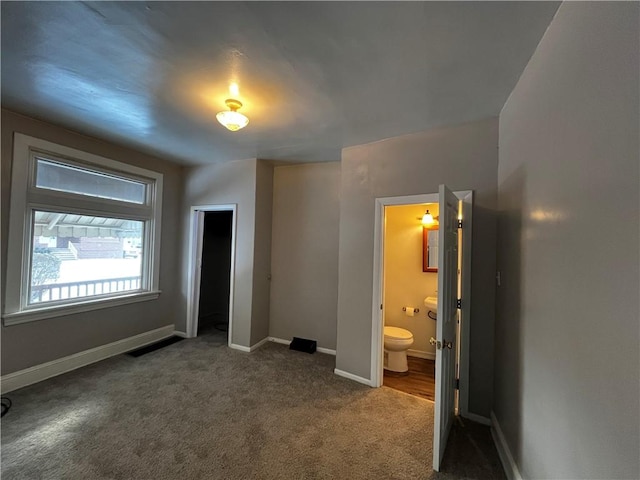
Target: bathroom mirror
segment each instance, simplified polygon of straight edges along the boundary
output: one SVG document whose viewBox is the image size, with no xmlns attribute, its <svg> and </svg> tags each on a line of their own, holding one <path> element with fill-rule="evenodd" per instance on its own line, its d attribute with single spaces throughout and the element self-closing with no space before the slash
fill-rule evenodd
<svg viewBox="0 0 640 480">
<path fill-rule="evenodd" d="M 433 226 L 431 227 L 423 227 L 423 272 L 438 272 L 438 226 Z"/>
</svg>

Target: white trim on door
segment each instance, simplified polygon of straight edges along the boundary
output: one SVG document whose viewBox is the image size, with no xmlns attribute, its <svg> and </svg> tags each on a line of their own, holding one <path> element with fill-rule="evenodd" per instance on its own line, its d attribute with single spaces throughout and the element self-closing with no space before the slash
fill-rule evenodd
<svg viewBox="0 0 640 480">
<path fill-rule="evenodd" d="M 186 337 L 193 338 L 197 336 L 198 321 L 202 254 L 202 240 L 204 232 L 204 212 L 221 211 L 232 211 L 231 254 L 229 309 L 228 345 L 233 346 L 233 314 L 234 298 L 236 235 L 237 219 L 237 204 L 222 204 L 220 205 L 208 205 L 192 206 L 190 210 L 190 233 L 189 248 L 187 304 Z"/>
<path fill-rule="evenodd" d="M 381 197 L 375 199 L 374 256 L 372 315 L 371 362 L 370 384 L 373 388 L 382 386 L 383 380 L 383 322 L 384 316 L 383 291 L 384 215 L 384 207 L 395 205 L 408 205 L 426 203 L 437 203 L 439 199 L 439 193 L 424 194 L 395 197 Z M 468 190 L 454 192 L 457 197 L 462 200 L 463 218 L 462 298 L 463 302 L 461 317 L 460 341 L 461 347 L 459 362 L 460 379 L 459 384 L 459 410 L 462 415 L 468 413 L 468 403 L 469 361 L 468 357 L 471 314 L 470 310 L 471 288 L 471 235 L 464 232 L 471 232 L 472 218 L 472 206 L 473 192 Z"/>
<path fill-rule="evenodd" d="M 375 203 L 374 259 L 373 290 L 373 300 L 372 307 L 373 317 L 372 321 L 371 358 L 371 385 L 376 388 L 383 385 L 383 338 L 384 308 L 383 300 L 384 284 L 383 266 L 384 244 L 384 207 L 395 205 L 407 205 L 427 203 L 438 203 L 438 193 L 433 194 L 426 194 L 396 197 L 388 197 L 376 198 Z"/>
<path fill-rule="evenodd" d="M 471 310 L 471 269 L 472 227 L 473 191 L 463 191 L 461 192 L 454 192 L 461 201 L 463 223 L 462 234 L 462 249 L 463 249 L 461 270 L 462 308 L 460 311 L 460 348 L 458 372 L 459 376 L 458 407 L 458 413 L 462 416 L 469 415 L 468 405 L 469 395 L 469 349 Z"/>
</svg>

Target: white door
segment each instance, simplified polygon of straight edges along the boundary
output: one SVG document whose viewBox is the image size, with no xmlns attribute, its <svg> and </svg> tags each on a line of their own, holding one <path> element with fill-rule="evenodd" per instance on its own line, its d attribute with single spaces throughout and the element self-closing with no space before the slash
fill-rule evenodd
<svg viewBox="0 0 640 480">
<path fill-rule="evenodd" d="M 458 311 L 457 310 L 458 229 L 459 199 L 444 185 L 440 185 L 439 190 L 438 274 L 438 309 L 436 325 L 435 400 L 433 455 L 433 469 L 439 472 L 447 440 L 453 421 L 455 413 L 455 346 Z"/>
</svg>

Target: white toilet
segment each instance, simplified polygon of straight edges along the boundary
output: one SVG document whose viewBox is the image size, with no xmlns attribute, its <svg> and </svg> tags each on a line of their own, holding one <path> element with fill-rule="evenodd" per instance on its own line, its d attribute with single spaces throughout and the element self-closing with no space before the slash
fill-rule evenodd
<svg viewBox="0 0 640 480">
<path fill-rule="evenodd" d="M 408 372 L 407 351 L 412 345 L 414 340 L 411 332 L 403 328 L 388 326 L 384 326 L 384 368 L 390 371 L 397 372 Z"/>
</svg>

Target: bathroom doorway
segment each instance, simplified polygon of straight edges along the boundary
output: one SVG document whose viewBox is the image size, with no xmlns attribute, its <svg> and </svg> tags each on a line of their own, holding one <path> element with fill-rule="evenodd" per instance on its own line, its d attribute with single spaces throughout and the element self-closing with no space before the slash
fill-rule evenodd
<svg viewBox="0 0 640 480">
<path fill-rule="evenodd" d="M 233 314 L 233 297 L 235 270 L 236 205 L 208 205 L 191 208 L 191 218 L 189 264 L 189 275 L 187 314 L 187 328 L 186 337 L 191 338 L 201 335 L 216 336 L 223 343 L 230 344 L 232 340 Z"/>
<path fill-rule="evenodd" d="M 438 202 L 413 204 L 384 206 L 383 295 L 382 303 L 384 311 L 383 320 L 384 345 L 394 348 L 408 346 L 404 352 L 396 353 L 385 350 L 383 361 L 383 385 L 431 401 L 435 401 L 435 347 L 429 343 L 429 339 L 436 336 L 436 308 L 425 306 L 425 299 L 437 297 L 438 279 L 437 258 L 437 238 L 433 240 L 433 233 L 437 234 L 438 222 Z M 400 356 L 400 364 L 388 360 L 390 355 Z"/>
<path fill-rule="evenodd" d="M 438 288 L 435 308 L 438 312 L 435 335 L 429 341 L 436 345 L 433 459 L 434 470 L 439 470 L 448 435 L 455 414 L 466 415 L 468 402 L 468 348 L 471 296 L 471 271 L 472 191 L 452 193 L 445 185 L 440 185 L 439 193 L 398 197 L 377 198 L 375 203 L 374 268 L 371 362 L 371 386 L 378 387 L 383 384 L 385 355 L 389 354 L 388 360 L 390 365 L 392 351 L 394 366 L 400 365 L 396 351 L 402 350 L 398 344 L 408 348 L 402 341 L 402 332 L 390 334 L 391 342 L 384 347 L 384 323 L 390 308 L 396 314 L 398 305 L 385 304 L 385 294 L 389 280 L 385 278 L 385 270 L 388 266 L 389 258 L 385 259 L 386 228 L 388 208 L 405 205 L 421 205 L 426 209 L 426 204 L 439 202 L 438 255 Z M 411 297 L 405 296 L 403 300 L 402 312 L 410 320 L 417 315 L 422 319 L 423 308 L 429 308 L 433 301 L 427 291 L 424 296 L 413 293 Z M 416 216 L 416 228 L 422 227 Z M 428 340 L 422 336 L 421 341 Z"/>
</svg>

